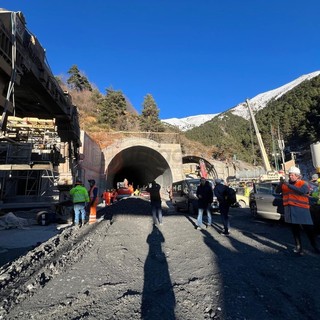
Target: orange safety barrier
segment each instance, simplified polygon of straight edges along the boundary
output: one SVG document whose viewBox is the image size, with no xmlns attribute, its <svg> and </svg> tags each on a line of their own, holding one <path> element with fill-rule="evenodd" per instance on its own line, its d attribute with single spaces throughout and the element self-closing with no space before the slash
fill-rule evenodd
<svg viewBox="0 0 320 320">
<path fill-rule="evenodd" d="M 95 202 L 91 205 L 90 204 L 89 220 L 89 224 L 92 224 L 96 222 L 96 211 L 98 203 L 98 199 L 96 198 Z"/>
</svg>

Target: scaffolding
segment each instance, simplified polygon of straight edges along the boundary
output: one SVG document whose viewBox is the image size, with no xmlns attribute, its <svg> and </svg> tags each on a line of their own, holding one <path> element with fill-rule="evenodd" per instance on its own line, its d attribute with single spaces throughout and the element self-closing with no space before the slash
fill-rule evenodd
<svg viewBox="0 0 320 320">
<path fill-rule="evenodd" d="M 31 201 L 35 202 L 40 201 L 48 201 L 50 202 L 59 200 L 59 192 L 57 189 L 59 177 L 58 164 L 64 160 L 60 152 L 61 148 L 61 140 L 58 136 L 54 120 L 45 120 L 34 118 L 19 118 L 8 116 L 7 130 L 0 138 L 0 198 L 2 202 L 20 202 Z"/>
</svg>

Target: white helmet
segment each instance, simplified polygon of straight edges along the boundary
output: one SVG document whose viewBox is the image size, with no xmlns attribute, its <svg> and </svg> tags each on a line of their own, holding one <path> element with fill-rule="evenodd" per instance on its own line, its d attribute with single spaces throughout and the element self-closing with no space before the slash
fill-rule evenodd
<svg viewBox="0 0 320 320">
<path fill-rule="evenodd" d="M 301 174 L 300 169 L 294 166 L 291 166 L 289 170 L 289 174 L 292 173 L 293 174 L 300 175 Z"/>
</svg>

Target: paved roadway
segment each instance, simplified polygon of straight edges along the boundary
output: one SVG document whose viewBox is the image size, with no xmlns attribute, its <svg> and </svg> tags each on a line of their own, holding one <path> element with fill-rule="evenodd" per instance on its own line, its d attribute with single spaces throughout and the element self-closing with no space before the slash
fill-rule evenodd
<svg viewBox="0 0 320 320">
<path fill-rule="evenodd" d="M 54 272 L 33 291 L 30 278 L 25 287 L 29 287 L 29 293 L 20 294 L 19 301 L 3 319 L 180 319 L 223 319 L 234 320 L 238 319 L 283 320 L 320 319 L 320 257 L 312 253 L 306 238 L 302 239 L 306 246 L 306 255 L 298 258 L 292 254 L 292 239 L 290 231 L 281 223 L 252 219 L 248 209 L 231 209 L 231 234 L 228 238 L 220 235 L 221 223 L 219 215 L 214 215 L 214 226 L 199 231 L 195 229 L 195 217 L 180 215 L 168 215 L 164 217 L 164 225 L 158 228 L 153 226 L 150 216 L 143 214 L 114 214 L 112 224 L 102 221 L 88 232 L 83 228 L 74 233 L 82 236 L 80 242 L 75 241 L 71 251 L 52 260 L 50 268 Z"/>
</svg>

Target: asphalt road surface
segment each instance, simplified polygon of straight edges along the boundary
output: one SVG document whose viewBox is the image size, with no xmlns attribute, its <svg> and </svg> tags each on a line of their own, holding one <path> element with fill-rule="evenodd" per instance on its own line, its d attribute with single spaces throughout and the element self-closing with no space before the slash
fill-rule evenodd
<svg viewBox="0 0 320 320">
<path fill-rule="evenodd" d="M 320 319 L 320 256 L 313 253 L 305 234 L 303 238 L 306 254 L 300 257 L 292 254 L 293 240 L 289 227 L 282 223 L 263 220 L 253 220 L 248 209 L 231 208 L 231 235 L 227 237 L 220 235 L 222 225 L 219 214 L 213 216 L 214 225 L 200 230 L 195 229 L 195 216 L 167 213 L 162 226 L 153 226 L 149 211 L 149 203 L 141 199 L 124 199 L 111 207 L 101 210 L 100 214 L 106 214 L 106 219 L 94 225 L 85 226 L 80 229 L 70 228 L 30 252 L 25 256 L 0 269 L 1 319 L 124 319 L 195 320 L 199 319 L 248 320 L 285 320 Z"/>
</svg>

